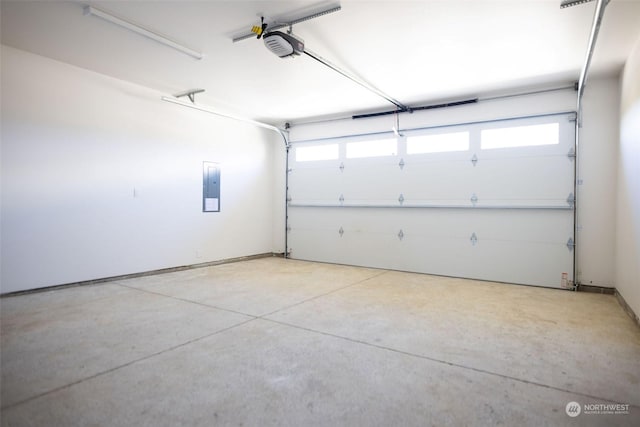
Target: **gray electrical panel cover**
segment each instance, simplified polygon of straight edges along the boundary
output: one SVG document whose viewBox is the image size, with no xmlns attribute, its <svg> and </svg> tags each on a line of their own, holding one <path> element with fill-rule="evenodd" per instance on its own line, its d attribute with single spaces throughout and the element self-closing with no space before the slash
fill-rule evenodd
<svg viewBox="0 0 640 427">
<path fill-rule="evenodd" d="M 203 162 L 203 212 L 220 212 L 220 169 L 218 164 L 213 162 Z"/>
</svg>

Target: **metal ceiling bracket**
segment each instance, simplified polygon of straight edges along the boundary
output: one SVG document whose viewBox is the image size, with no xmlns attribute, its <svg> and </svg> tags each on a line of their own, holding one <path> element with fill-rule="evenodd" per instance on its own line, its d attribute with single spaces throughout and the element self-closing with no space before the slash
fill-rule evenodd
<svg viewBox="0 0 640 427">
<path fill-rule="evenodd" d="M 566 245 L 568 249 L 570 252 L 574 250 L 575 245 L 574 240 L 570 237 L 567 242 Z"/>
<path fill-rule="evenodd" d="M 342 237 L 344 233 L 344 230 L 341 226 L 339 230 L 338 231 L 338 232 L 340 236 L 341 237 Z"/>
<path fill-rule="evenodd" d="M 475 232 L 473 232 L 470 238 L 470 241 L 473 247 L 474 246 L 477 244 L 478 240 L 477 236 Z"/>
<path fill-rule="evenodd" d="M 570 193 L 566 200 L 566 201 L 572 209 L 573 208 L 575 204 L 575 197 L 573 193 Z"/>
<path fill-rule="evenodd" d="M 176 98 L 187 97 L 188 97 L 191 102 L 195 104 L 195 96 L 196 94 L 205 92 L 205 89 L 197 88 L 199 89 L 192 89 L 172 95 Z"/>
<path fill-rule="evenodd" d="M 474 167 L 475 167 L 478 161 L 478 158 L 476 154 L 475 153 L 471 159 L 471 161 Z"/>
<path fill-rule="evenodd" d="M 400 241 L 402 241 L 404 237 L 404 234 L 402 229 L 401 229 L 398 234 L 399 235 L 397 235 Z"/>
<path fill-rule="evenodd" d="M 403 195 L 404 194 L 400 194 L 399 198 L 398 199 L 399 204 L 402 206 L 405 200 L 405 199 Z"/>
<path fill-rule="evenodd" d="M 298 18 L 287 20 L 287 22 L 279 22 L 276 18 L 276 22 L 267 24 L 268 31 L 273 31 L 288 27 L 291 28 L 291 26 L 303 22 L 326 15 L 332 13 L 336 12 L 341 10 L 341 6 L 338 3 L 337 5 L 333 5 L 326 8 L 307 15 L 302 16 Z M 252 38 L 256 36 L 256 33 L 251 32 L 232 38 L 232 42 L 236 42 L 247 39 Z"/>
<path fill-rule="evenodd" d="M 399 165 L 399 166 L 402 171 L 405 165 L 405 163 L 403 159 L 401 157 L 401 159 L 398 165 Z"/>
<path fill-rule="evenodd" d="M 473 206 L 477 206 L 476 205 L 478 201 L 478 198 L 476 194 L 474 193 L 470 199 L 471 202 Z"/>
</svg>

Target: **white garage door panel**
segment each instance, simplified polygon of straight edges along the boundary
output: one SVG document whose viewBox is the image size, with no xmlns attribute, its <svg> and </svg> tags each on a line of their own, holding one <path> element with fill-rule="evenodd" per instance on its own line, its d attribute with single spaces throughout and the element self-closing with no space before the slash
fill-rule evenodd
<svg viewBox="0 0 640 427">
<path fill-rule="evenodd" d="M 333 203 L 337 202 L 342 184 L 342 178 L 339 173 L 339 163 L 332 162 L 322 167 L 304 167 L 298 166 L 291 171 L 289 179 L 289 195 L 292 200 L 308 202 L 329 202 Z M 323 183 L 320 185 L 309 185 L 309 183 Z"/>
<path fill-rule="evenodd" d="M 451 276 L 558 287 L 562 273 L 572 274 L 566 267 L 571 266 L 573 254 L 566 243 L 574 231 L 570 211 L 548 210 L 542 212 L 544 219 L 539 218 L 541 211 L 509 210 L 496 217 L 494 210 L 463 209 L 377 208 L 291 208 L 291 228 L 289 242 L 292 258 L 383 268 L 404 270 Z M 473 233 L 478 238 L 475 244 L 470 240 Z M 401 229 L 403 235 L 401 240 L 398 235 Z M 312 240 L 314 245 L 307 245 Z"/>
<path fill-rule="evenodd" d="M 469 205 L 471 196 L 476 193 L 479 206 L 487 205 L 544 206 L 567 206 L 567 198 L 573 191 L 573 164 L 567 155 L 544 157 L 522 157 L 507 159 L 481 159 L 475 167 L 469 161 L 461 162 L 425 163 L 406 158 L 404 168 L 379 162 L 372 162 L 365 166 L 346 163 L 342 171 L 334 161 L 330 167 L 303 168 L 297 167 L 291 171 L 290 192 L 291 199 L 297 203 L 324 201 L 330 203 L 336 203 L 342 194 L 346 204 L 367 202 L 373 204 L 396 204 L 401 193 L 407 204 L 418 203 Z"/>
<path fill-rule="evenodd" d="M 337 195 L 343 194 L 346 202 L 361 203 L 366 202 L 375 204 L 382 203 L 387 203 L 391 201 L 397 201 L 399 194 L 397 187 L 402 172 L 394 158 L 386 158 L 385 160 L 371 159 L 353 160 L 344 162 L 344 169 L 341 173 L 343 180 L 343 190 Z"/>
<path fill-rule="evenodd" d="M 405 165 L 402 171 L 402 179 L 396 189 L 396 200 L 401 192 L 407 204 L 428 203 L 435 205 L 469 205 L 473 192 L 468 185 L 474 181 L 476 173 L 470 160 L 470 156 L 467 152 L 468 159 L 461 161 L 443 161 L 438 163 L 422 162 L 409 157 L 404 159 Z"/>
<path fill-rule="evenodd" d="M 573 163 L 564 155 L 563 157 L 531 158 L 514 158 L 507 161 L 494 159 L 480 161 L 477 166 L 471 187 L 478 198 L 478 206 L 484 205 L 547 206 L 569 206 L 567 199 L 573 191 Z"/>
<path fill-rule="evenodd" d="M 408 237 L 406 241 L 405 255 L 398 265 L 388 265 L 388 268 L 420 272 L 448 276 L 460 277 L 520 284 L 534 284 L 539 286 L 560 287 L 562 274 L 566 272 L 566 264 L 571 265 L 571 255 L 564 245 L 551 245 L 542 243 L 530 242 L 483 240 L 470 248 L 467 239 L 434 240 L 418 237 L 414 238 Z M 537 255 L 541 250 L 546 255 L 542 258 Z M 539 262 L 531 262 L 532 258 Z M 525 276 L 527 281 L 522 281 Z M 455 253 L 455 257 L 450 256 Z"/>
<path fill-rule="evenodd" d="M 573 127 L 569 114 L 456 126 L 420 132 L 407 132 L 407 138 L 421 134 L 438 136 L 438 132 L 469 132 L 468 150 L 417 154 L 407 154 L 407 139 L 397 140 L 397 155 L 366 158 L 345 158 L 347 144 L 354 139 L 332 140 L 326 144 L 338 144 L 339 158 L 328 161 L 292 162 L 289 180 L 288 246 L 291 258 L 429 273 L 441 275 L 561 288 L 563 272 L 572 281 L 574 256 L 573 251 L 574 215 L 571 195 L 574 190 Z M 535 125 L 553 123 L 554 136 L 546 139 L 547 145 L 482 149 L 483 130 Z M 505 143 L 527 141 L 527 135 L 521 133 Z"/>
</svg>

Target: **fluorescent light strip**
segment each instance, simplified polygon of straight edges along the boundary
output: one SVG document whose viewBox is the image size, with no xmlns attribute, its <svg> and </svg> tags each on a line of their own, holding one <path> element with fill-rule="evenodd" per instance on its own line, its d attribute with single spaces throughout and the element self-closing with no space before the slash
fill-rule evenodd
<svg viewBox="0 0 640 427">
<path fill-rule="evenodd" d="M 167 46 L 175 49 L 198 60 L 203 59 L 203 54 L 180 44 L 162 35 L 138 25 L 118 17 L 92 6 L 85 6 L 84 11 L 84 16 L 92 15 L 103 19 L 117 25 L 151 39 Z"/>
<path fill-rule="evenodd" d="M 173 97 L 163 96 L 161 99 L 164 101 L 190 108 L 205 112 L 219 116 L 243 122 L 248 123 L 253 125 L 271 130 L 283 135 L 284 131 L 278 127 L 265 123 L 229 114 L 225 113 L 218 112 L 209 107 L 198 105 L 193 103 L 185 102 Z"/>
</svg>

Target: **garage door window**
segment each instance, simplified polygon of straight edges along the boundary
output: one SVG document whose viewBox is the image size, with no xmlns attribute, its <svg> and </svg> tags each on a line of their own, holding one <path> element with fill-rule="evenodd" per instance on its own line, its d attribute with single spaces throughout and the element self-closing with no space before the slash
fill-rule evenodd
<svg viewBox="0 0 640 427">
<path fill-rule="evenodd" d="M 481 149 L 489 149 L 512 148 L 536 146 L 553 145 L 559 144 L 559 123 L 550 123 L 546 124 L 493 129 L 486 129 L 481 131 Z"/>
<path fill-rule="evenodd" d="M 334 160 L 339 158 L 339 148 L 338 144 L 329 144 L 327 145 L 321 145 L 297 147 L 295 148 L 296 162 L 318 161 L 325 160 Z"/>
<path fill-rule="evenodd" d="M 453 133 L 449 133 L 416 136 L 407 138 L 407 154 L 440 153 L 445 152 L 468 151 L 470 146 L 469 137 L 469 132 L 457 132 Z"/>
<path fill-rule="evenodd" d="M 385 139 L 383 140 L 362 141 L 354 142 L 350 142 L 346 144 L 346 158 L 361 158 L 372 157 L 393 156 L 397 154 L 397 143 L 396 139 Z"/>
</svg>

